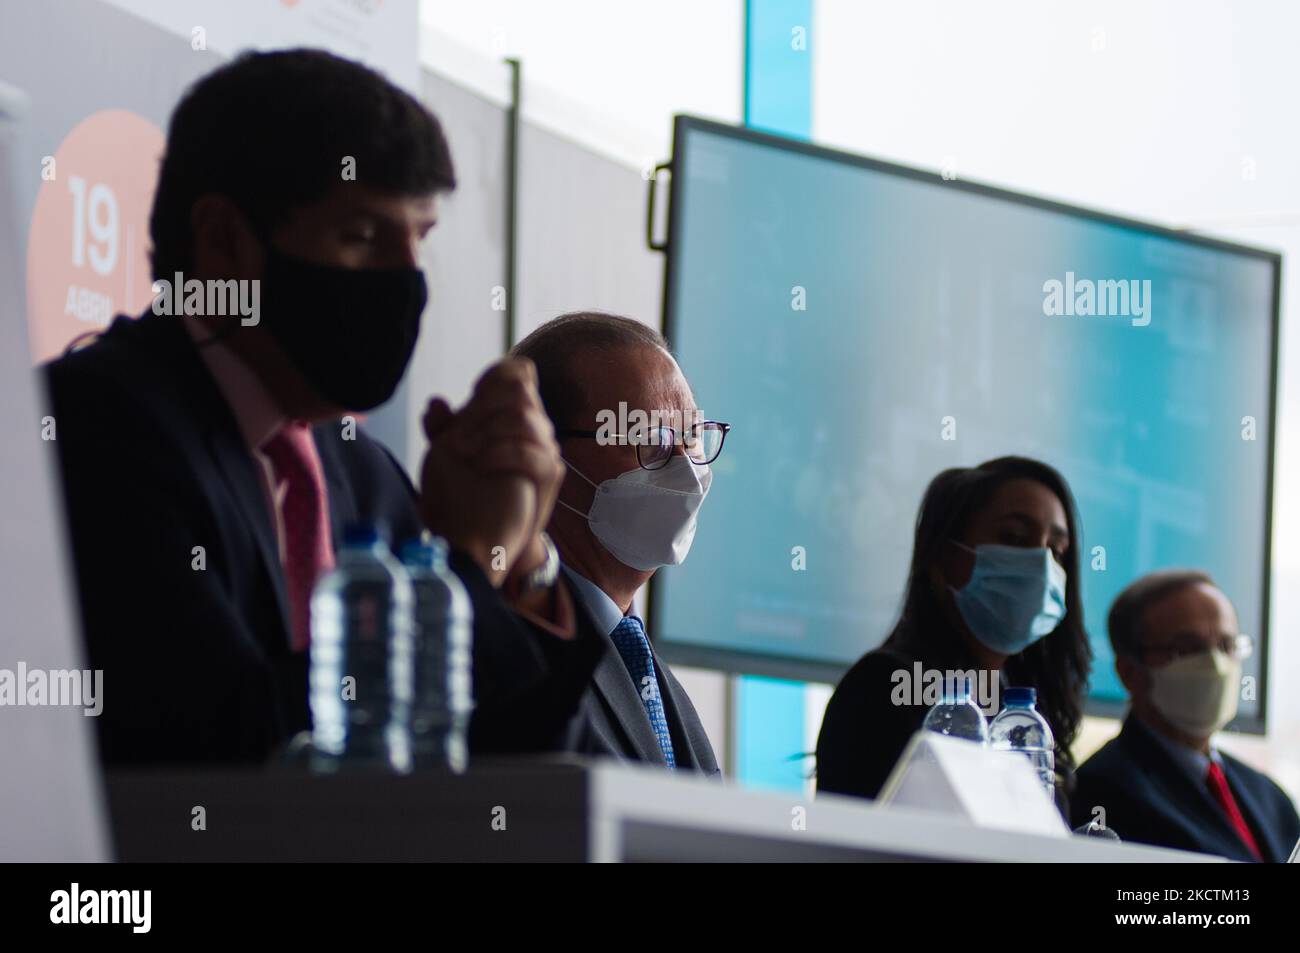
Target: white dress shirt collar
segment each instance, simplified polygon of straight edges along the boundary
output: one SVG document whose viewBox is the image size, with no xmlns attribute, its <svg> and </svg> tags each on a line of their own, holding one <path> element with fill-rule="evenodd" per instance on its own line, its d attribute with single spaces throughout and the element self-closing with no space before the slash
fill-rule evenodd
<svg viewBox="0 0 1300 953">
<path fill-rule="evenodd" d="M 284 426 L 287 418 L 267 388 L 252 369 L 227 345 L 219 342 L 200 346 L 207 338 L 206 329 L 200 327 L 200 323 L 187 315 L 170 318 L 182 321 L 195 344 L 196 351 L 212 376 L 220 393 L 229 407 L 249 451 L 257 451 Z"/>
<path fill-rule="evenodd" d="M 599 630 L 606 635 L 612 633 L 622 620 L 625 615 L 611 597 L 595 584 L 567 566 L 561 566 L 571 583 L 578 600 Z"/>
</svg>

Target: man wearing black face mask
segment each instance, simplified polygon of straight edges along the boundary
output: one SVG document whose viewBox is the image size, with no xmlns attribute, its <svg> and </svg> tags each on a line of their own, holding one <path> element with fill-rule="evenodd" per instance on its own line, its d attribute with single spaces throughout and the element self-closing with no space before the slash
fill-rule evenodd
<svg viewBox="0 0 1300 953">
<path fill-rule="evenodd" d="M 419 103 L 372 71 L 321 52 L 301 50 L 247 55 L 212 73 L 187 93 L 172 118 L 150 224 L 155 278 L 176 286 L 140 319 L 119 318 L 97 341 L 48 365 L 48 375 L 90 666 L 104 671 L 106 698 L 99 722 L 102 755 L 109 762 L 260 761 L 307 725 L 308 598 L 350 522 L 384 526 L 396 543 L 428 527 L 446 537 L 475 607 L 475 650 L 486 658 L 472 737 L 480 749 L 546 748 L 576 702 L 597 655 L 590 644 L 572 637 L 571 609 L 562 594 L 543 605 L 528 626 L 496 594 L 508 571 L 537 569 L 534 543 L 551 510 L 563 468 L 527 362 L 505 361 L 482 376 L 468 405 L 457 414 L 436 401 L 426 425 L 432 444 L 419 498 L 395 459 L 344 416 L 380 405 L 394 394 L 412 354 L 427 293 L 417 256 L 420 240 L 435 224 L 437 195 L 455 187 L 450 155 L 437 121 Z M 226 298 L 204 294 L 203 314 L 179 313 L 194 281 L 198 290 L 225 281 Z M 509 673 L 494 672 L 489 660 L 509 656 Z"/>
</svg>

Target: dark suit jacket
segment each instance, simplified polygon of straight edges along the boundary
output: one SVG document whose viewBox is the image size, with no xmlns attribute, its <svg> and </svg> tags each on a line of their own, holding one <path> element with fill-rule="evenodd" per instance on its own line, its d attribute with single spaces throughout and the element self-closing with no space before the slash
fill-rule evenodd
<svg viewBox="0 0 1300 953">
<path fill-rule="evenodd" d="M 104 709 L 98 720 L 101 754 L 109 763 L 260 761 L 293 734 L 309 726 L 306 654 L 289 649 L 286 593 L 273 525 L 262 487 L 234 418 L 178 318 L 148 315 L 138 320 L 119 318 L 95 343 L 46 367 L 62 475 L 89 665 L 104 672 Z M 600 649 L 541 635 L 509 611 L 472 560 L 453 553 L 452 564 L 469 589 L 475 613 L 475 688 L 481 702 L 470 731 L 476 750 L 533 750 L 557 746 L 587 683 Z M 361 433 L 346 441 L 337 422 L 312 428 L 325 473 L 335 546 L 347 522 L 385 524 L 396 541 L 420 531 L 413 486 L 385 448 Z"/>
<path fill-rule="evenodd" d="M 566 748 L 580 754 L 610 756 L 622 760 L 665 764 L 662 750 L 652 728 L 637 686 L 608 634 L 599 631 L 566 577 L 578 616 L 579 638 L 596 642 L 605 647 L 583 698 L 582 707 L 571 723 Z M 656 651 L 654 661 L 658 684 L 672 738 L 675 764 L 678 770 L 690 770 L 712 777 L 721 774 L 715 755 L 699 717 L 687 693 Z"/>
<path fill-rule="evenodd" d="M 1105 808 L 1105 824 L 1124 840 L 1217 855 L 1240 861 L 1254 860 L 1205 784 L 1198 785 L 1130 714 L 1118 736 L 1107 743 L 1079 768 L 1077 788 L 1072 799 L 1075 826 L 1091 821 L 1094 806 Z M 1288 796 L 1268 777 L 1223 753 L 1224 772 L 1234 796 L 1266 861 L 1285 862 L 1300 835 L 1300 818 Z"/>
</svg>

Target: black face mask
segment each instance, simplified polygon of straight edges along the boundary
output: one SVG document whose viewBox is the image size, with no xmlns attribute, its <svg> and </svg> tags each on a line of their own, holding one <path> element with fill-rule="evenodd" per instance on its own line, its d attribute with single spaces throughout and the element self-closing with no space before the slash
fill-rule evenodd
<svg viewBox="0 0 1300 953">
<path fill-rule="evenodd" d="M 263 326 L 307 382 L 323 398 L 346 410 L 369 410 L 387 401 L 394 393 L 412 356 L 428 294 L 424 277 L 419 268 L 354 269 L 315 264 L 278 252 L 268 244 L 260 305 Z"/>
</svg>

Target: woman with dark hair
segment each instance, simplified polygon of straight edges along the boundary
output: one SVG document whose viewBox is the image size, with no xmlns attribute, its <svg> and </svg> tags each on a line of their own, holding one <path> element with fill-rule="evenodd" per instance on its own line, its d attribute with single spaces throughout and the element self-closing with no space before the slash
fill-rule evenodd
<svg viewBox="0 0 1300 953">
<path fill-rule="evenodd" d="M 947 469 L 931 482 L 921 504 L 902 615 L 884 644 L 862 657 L 843 677 L 827 706 L 817 745 L 817 790 L 874 798 L 928 710 L 917 692 L 899 690 L 918 673 L 981 672 L 980 682 L 1037 689 L 1037 709 L 1049 721 L 1054 737 L 1059 800 L 1064 800 L 1074 782 L 1070 748 L 1079 726 L 1092 654 L 1084 627 L 1079 584 L 1079 533 L 1073 498 L 1063 477 L 1047 464 L 1020 457 L 1003 457 L 974 467 Z"/>
</svg>

